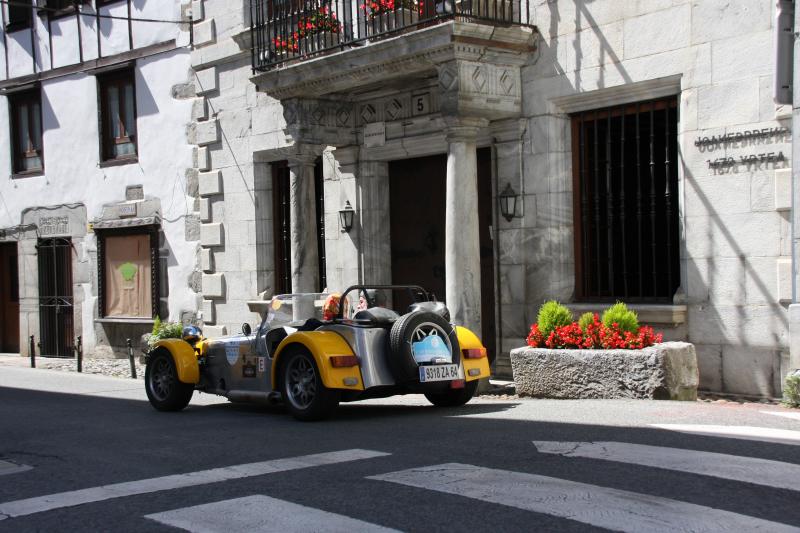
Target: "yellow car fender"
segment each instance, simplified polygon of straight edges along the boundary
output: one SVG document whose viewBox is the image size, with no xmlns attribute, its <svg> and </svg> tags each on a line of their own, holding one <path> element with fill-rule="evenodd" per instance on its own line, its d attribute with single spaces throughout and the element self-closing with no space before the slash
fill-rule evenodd
<svg viewBox="0 0 800 533">
<path fill-rule="evenodd" d="M 328 331 L 293 332 L 281 342 L 275 352 L 272 364 L 271 383 L 273 390 L 277 390 L 278 384 L 278 372 L 284 352 L 289 352 L 292 346 L 301 345 L 313 356 L 325 387 L 333 389 L 364 390 L 363 382 L 359 365 L 348 367 L 334 367 L 330 359 L 335 356 L 351 356 L 355 355 L 348 343 L 337 333 Z"/>
<path fill-rule="evenodd" d="M 165 349 L 171 354 L 177 371 L 179 381 L 183 383 L 192 384 L 197 384 L 199 381 L 199 366 L 196 353 L 193 347 L 182 339 L 163 339 L 156 343 L 154 350 L 161 348 Z"/>
<path fill-rule="evenodd" d="M 471 330 L 460 326 L 456 326 L 456 332 L 459 344 L 462 351 L 462 361 L 466 381 L 472 381 L 478 379 L 490 377 L 489 361 L 486 355 L 485 349 L 480 340 Z M 463 357 L 463 350 L 474 349 L 484 350 L 483 357 L 475 359 Z"/>
</svg>

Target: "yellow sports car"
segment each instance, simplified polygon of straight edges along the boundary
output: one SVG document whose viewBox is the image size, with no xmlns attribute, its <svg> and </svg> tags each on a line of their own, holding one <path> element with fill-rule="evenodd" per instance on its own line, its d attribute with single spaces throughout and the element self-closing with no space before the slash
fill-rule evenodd
<svg viewBox="0 0 800 533">
<path fill-rule="evenodd" d="M 246 323 L 241 334 L 212 340 L 204 339 L 199 329 L 192 326 L 184 328 L 184 339 L 162 339 L 146 357 L 145 388 L 151 404 L 160 411 L 181 411 L 189 402 L 194 390 L 225 396 L 232 401 L 283 402 L 293 416 L 301 420 L 319 420 L 331 414 L 339 403 L 401 394 L 421 393 L 436 406 L 460 406 L 469 401 L 475 393 L 479 379 L 490 377 L 486 350 L 477 336 L 469 329 L 451 324 L 448 309 L 419 286 L 359 285 L 350 287 L 340 295 L 312 293 L 278 295 L 272 298 L 269 308 L 255 334 Z"/>
</svg>

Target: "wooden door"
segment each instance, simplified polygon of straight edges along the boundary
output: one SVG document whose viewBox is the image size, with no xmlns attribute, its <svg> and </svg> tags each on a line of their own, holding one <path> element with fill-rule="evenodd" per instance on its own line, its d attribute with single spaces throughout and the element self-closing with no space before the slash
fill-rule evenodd
<svg viewBox="0 0 800 533">
<path fill-rule="evenodd" d="M 18 353 L 20 348 L 19 339 L 19 287 L 18 266 L 17 247 L 16 243 L 0 243 L 0 352 L 9 353 Z"/>
<path fill-rule="evenodd" d="M 426 157 L 395 161 L 389 163 L 390 189 L 390 223 L 392 255 L 392 283 L 419 285 L 434 293 L 439 300 L 445 300 L 445 230 L 446 154 Z M 481 303 L 482 325 L 481 338 L 493 361 L 495 352 L 495 311 L 493 246 L 491 238 L 492 220 L 491 151 L 487 148 L 477 150 L 479 207 L 480 241 L 481 269 Z M 409 302 L 399 301 L 394 306 L 398 312 L 404 312 Z"/>
</svg>

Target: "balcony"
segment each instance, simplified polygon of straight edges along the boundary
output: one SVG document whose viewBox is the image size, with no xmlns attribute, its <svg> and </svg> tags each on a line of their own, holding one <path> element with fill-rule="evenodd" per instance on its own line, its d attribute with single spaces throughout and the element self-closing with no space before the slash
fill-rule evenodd
<svg viewBox="0 0 800 533">
<path fill-rule="evenodd" d="M 530 0 L 254 0 L 251 4 L 252 65 L 254 73 L 266 72 L 289 63 L 379 42 L 403 34 L 453 21 L 479 24 L 489 27 L 529 27 Z"/>
</svg>

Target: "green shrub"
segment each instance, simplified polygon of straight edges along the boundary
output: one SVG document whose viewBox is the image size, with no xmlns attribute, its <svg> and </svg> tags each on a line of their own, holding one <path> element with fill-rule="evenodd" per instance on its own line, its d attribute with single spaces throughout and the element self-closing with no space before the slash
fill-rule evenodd
<svg viewBox="0 0 800 533">
<path fill-rule="evenodd" d="M 578 323 L 582 331 L 586 332 L 588 326 L 593 323 L 594 319 L 594 313 L 590 312 L 586 312 L 579 317 Z"/>
<path fill-rule="evenodd" d="M 785 382 L 785 386 L 783 392 L 783 403 L 790 407 L 800 407 L 800 374 L 796 372 L 786 377 Z"/>
<path fill-rule="evenodd" d="M 182 338 L 183 327 L 181 323 L 175 322 L 162 322 L 159 316 L 155 316 L 153 327 L 151 334 L 147 338 L 148 349 L 152 350 L 155 346 L 155 345 L 159 340 L 171 338 Z"/>
<path fill-rule="evenodd" d="M 546 302 L 540 307 L 537 318 L 538 329 L 545 338 L 557 327 L 570 325 L 573 321 L 572 314 L 568 308 L 556 301 L 552 300 Z"/>
<path fill-rule="evenodd" d="M 626 331 L 636 335 L 639 329 L 638 317 L 636 313 L 628 309 L 624 303 L 618 302 L 605 310 L 602 316 L 602 323 L 607 327 L 611 327 L 615 322 L 621 331 Z"/>
</svg>

